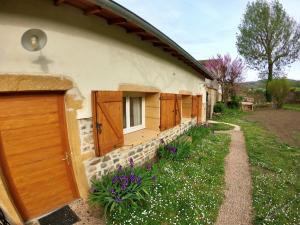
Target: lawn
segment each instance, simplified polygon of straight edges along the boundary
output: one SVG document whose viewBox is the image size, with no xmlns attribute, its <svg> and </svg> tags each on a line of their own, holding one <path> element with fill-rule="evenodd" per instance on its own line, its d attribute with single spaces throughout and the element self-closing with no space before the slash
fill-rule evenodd
<svg viewBox="0 0 300 225">
<path fill-rule="evenodd" d="M 300 104 L 284 104 L 283 109 L 292 110 L 296 111 L 300 111 Z"/>
<path fill-rule="evenodd" d="M 213 123 L 209 125 L 212 130 L 215 131 L 221 131 L 232 130 L 234 127 L 230 125 L 221 123 Z"/>
<path fill-rule="evenodd" d="M 216 220 L 220 206 L 224 196 L 225 181 L 224 180 L 224 159 L 229 150 L 230 137 L 226 134 L 214 135 L 211 129 L 203 127 L 192 128 L 190 134 L 193 138 L 191 155 L 187 159 L 179 161 L 168 159 L 159 159 L 153 166 L 152 173 L 157 175 L 156 184 L 151 193 L 144 203 L 138 207 L 130 207 L 120 213 L 117 209 L 111 213 L 111 218 L 107 224 L 150 225 L 169 225 L 173 224 L 184 225 L 190 225 L 213 224 Z"/>
<path fill-rule="evenodd" d="M 246 145 L 251 166 L 253 188 L 254 224 L 264 225 L 300 225 L 300 148 L 292 147 L 279 141 L 276 137 L 256 122 L 250 122 L 245 119 L 245 113 L 234 111 L 229 111 L 224 115 L 214 119 L 237 124 L 241 126 L 244 132 L 246 140 Z"/>
</svg>

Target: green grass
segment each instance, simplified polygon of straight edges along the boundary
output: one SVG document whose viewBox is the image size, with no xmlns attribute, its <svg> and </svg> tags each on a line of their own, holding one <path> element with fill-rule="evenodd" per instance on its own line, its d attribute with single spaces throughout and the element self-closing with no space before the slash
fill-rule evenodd
<svg viewBox="0 0 300 225">
<path fill-rule="evenodd" d="M 229 135 L 214 135 L 209 128 L 199 127 L 201 128 L 194 128 L 189 134 L 193 136 L 192 146 L 193 150 L 191 155 L 186 161 L 159 160 L 153 167 L 155 175 L 157 173 L 157 184 L 151 196 L 146 203 L 142 207 L 129 209 L 126 213 L 121 213 L 115 212 L 112 216 L 113 220 L 108 224 L 149 225 L 169 225 L 173 224 L 184 225 L 189 225 L 214 224 L 218 214 L 219 208 L 223 200 L 225 184 L 224 177 L 224 159 L 227 154 L 230 140 Z"/>
<path fill-rule="evenodd" d="M 300 111 L 300 104 L 284 104 L 283 107 L 283 109 L 289 110 Z"/>
<path fill-rule="evenodd" d="M 300 149 L 291 147 L 285 144 L 278 142 L 275 137 L 265 130 L 260 124 L 246 121 L 243 117 L 244 114 L 240 112 L 229 112 L 224 115 L 218 117 L 217 120 L 224 121 L 241 125 L 244 132 L 246 140 L 246 144 L 252 171 L 253 193 L 254 219 L 253 221 L 255 225 L 300 225 Z"/>
<path fill-rule="evenodd" d="M 212 130 L 217 131 L 221 131 L 232 130 L 234 127 L 230 125 L 226 124 L 218 123 L 214 123 L 209 125 Z"/>
</svg>

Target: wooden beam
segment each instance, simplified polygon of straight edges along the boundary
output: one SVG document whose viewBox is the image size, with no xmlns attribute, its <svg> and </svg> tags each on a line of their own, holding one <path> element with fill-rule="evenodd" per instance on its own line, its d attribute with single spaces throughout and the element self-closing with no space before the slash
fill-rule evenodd
<svg viewBox="0 0 300 225">
<path fill-rule="evenodd" d="M 159 41 L 159 39 L 155 37 L 149 36 L 142 36 L 141 39 L 145 41 L 153 41 L 154 42 L 155 41 Z"/>
<path fill-rule="evenodd" d="M 64 0 L 54 0 L 54 4 L 57 6 L 58 6 L 64 3 L 66 1 Z"/>
<path fill-rule="evenodd" d="M 176 57 L 180 56 L 180 54 L 176 52 L 177 53 L 172 53 L 172 56 Z"/>
<path fill-rule="evenodd" d="M 107 23 L 110 25 L 118 24 L 122 24 L 127 23 L 127 20 L 123 18 L 116 18 L 114 19 L 107 19 Z"/>
<path fill-rule="evenodd" d="M 170 47 L 168 45 L 160 42 L 156 43 L 153 43 L 153 46 L 158 47 Z"/>
<path fill-rule="evenodd" d="M 100 13 L 102 10 L 100 7 L 95 7 L 91 8 L 85 11 L 85 15 L 92 15 Z"/>
<path fill-rule="evenodd" d="M 127 33 L 145 33 L 146 31 L 144 29 L 140 28 L 135 28 L 137 29 L 127 29 Z"/>
<path fill-rule="evenodd" d="M 175 50 L 170 47 L 164 47 L 163 50 L 167 52 L 171 52 L 176 53 L 176 50 Z"/>
</svg>

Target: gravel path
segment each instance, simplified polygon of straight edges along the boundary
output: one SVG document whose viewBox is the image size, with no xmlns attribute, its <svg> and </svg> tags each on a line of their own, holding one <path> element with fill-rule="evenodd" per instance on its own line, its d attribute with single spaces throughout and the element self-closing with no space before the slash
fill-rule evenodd
<svg viewBox="0 0 300 225">
<path fill-rule="evenodd" d="M 226 185 L 225 198 L 223 203 L 220 209 L 216 224 L 217 225 L 252 225 L 252 187 L 250 169 L 248 161 L 248 156 L 246 151 L 244 135 L 239 126 L 235 125 L 233 131 L 222 131 L 217 133 L 229 133 L 231 136 L 230 152 L 225 159 L 225 179 Z M 209 122 L 214 123 L 214 120 Z"/>
</svg>

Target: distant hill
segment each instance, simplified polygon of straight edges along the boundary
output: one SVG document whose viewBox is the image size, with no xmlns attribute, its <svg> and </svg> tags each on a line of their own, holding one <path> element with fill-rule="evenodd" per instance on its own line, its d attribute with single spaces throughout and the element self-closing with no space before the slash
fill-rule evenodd
<svg viewBox="0 0 300 225">
<path fill-rule="evenodd" d="M 263 89 L 265 88 L 266 80 L 257 80 L 259 81 L 254 81 L 244 82 L 240 84 L 246 88 L 251 89 L 251 88 L 256 89 L 263 88 Z M 291 87 L 293 87 L 300 88 L 300 80 L 298 80 L 288 79 L 288 80 L 290 83 Z"/>
</svg>

